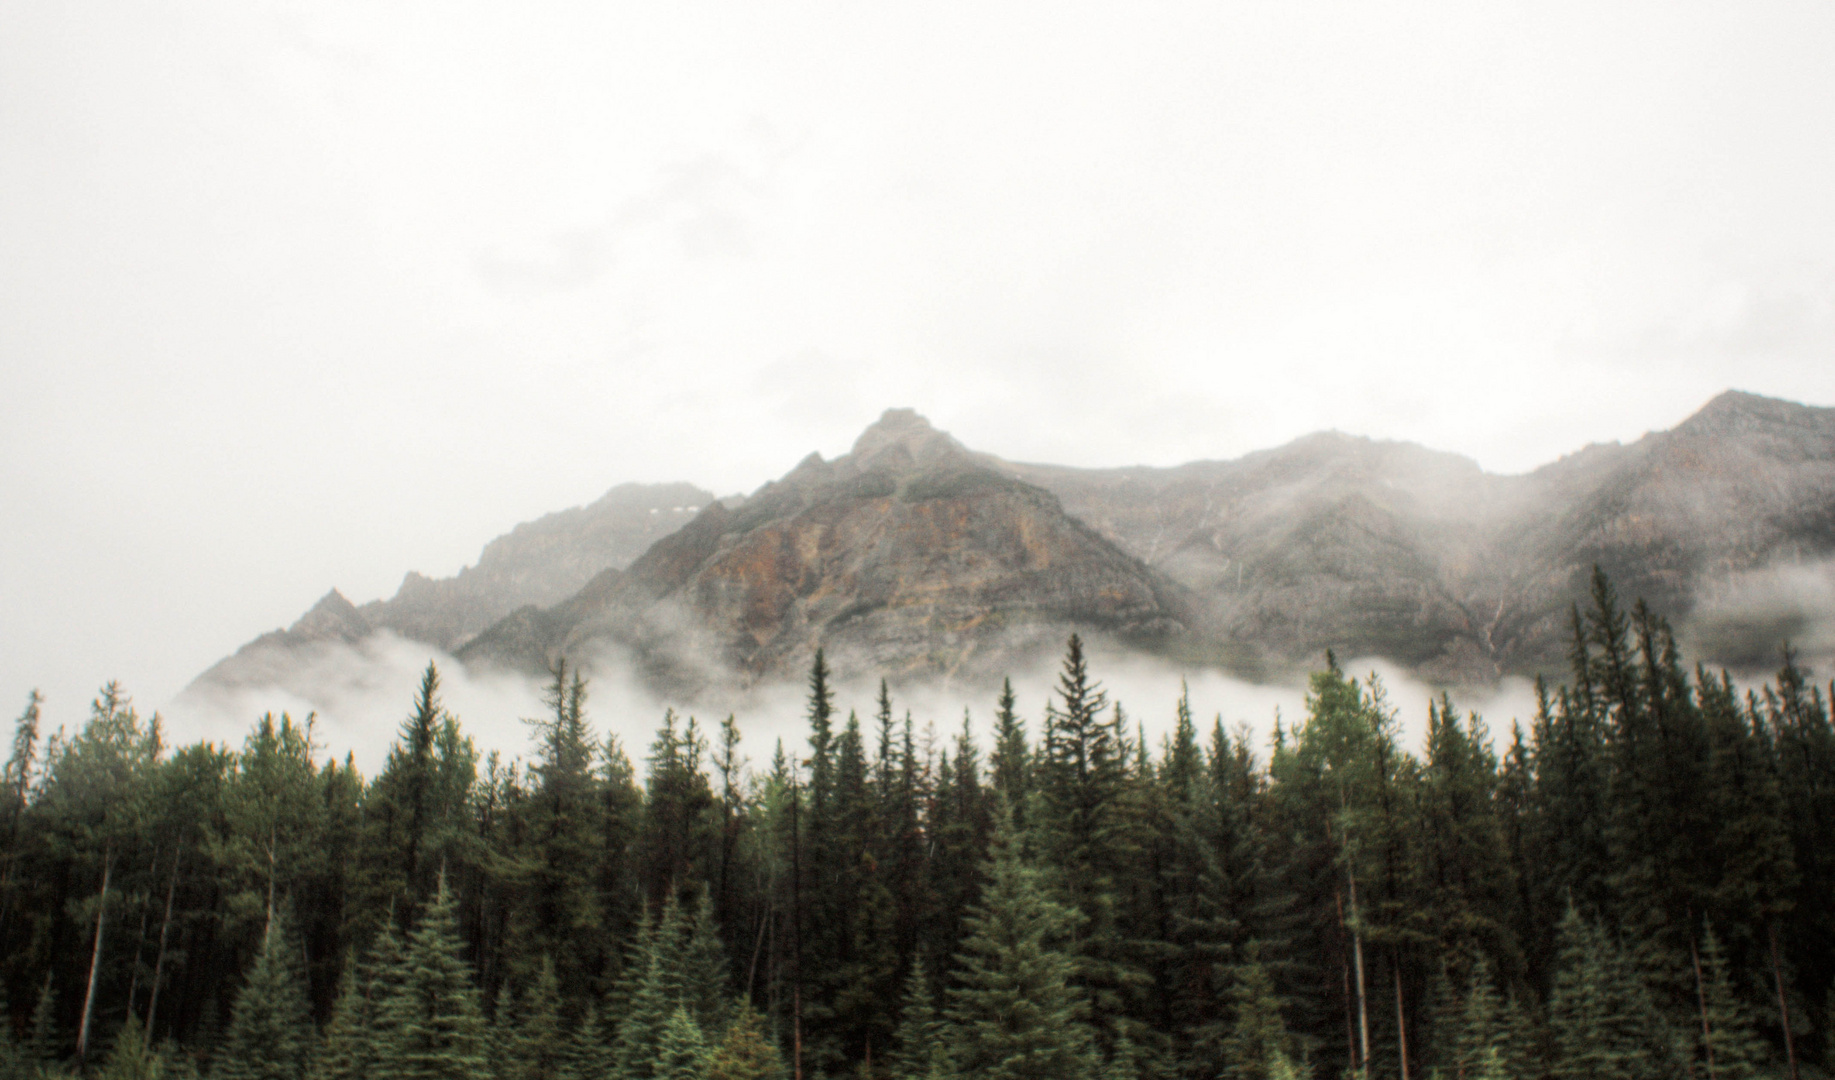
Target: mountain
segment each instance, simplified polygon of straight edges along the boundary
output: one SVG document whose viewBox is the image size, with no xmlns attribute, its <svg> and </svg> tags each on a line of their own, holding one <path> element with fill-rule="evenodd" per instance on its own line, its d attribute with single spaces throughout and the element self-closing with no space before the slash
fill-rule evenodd
<svg viewBox="0 0 1835 1080">
<path fill-rule="evenodd" d="M 1469 683 L 1559 667 L 1566 649 L 1569 604 L 1584 598 L 1593 565 L 1604 566 L 1626 598 L 1642 597 L 1674 620 L 1697 652 L 1718 663 L 1767 663 L 1784 636 L 1835 652 L 1835 571 L 1835 411 L 1728 391 L 1677 427 L 1628 444 L 1593 445 L 1525 475 L 1488 475 L 1469 459 L 1408 444 L 1324 432 L 1236 459 L 1157 468 L 1082 469 L 1010 462 L 968 449 L 909 410 L 890 410 L 840 459 L 810 458 L 747 498 L 719 501 L 690 485 L 616 488 L 598 503 L 522 526 L 487 547 L 477 566 L 437 583 L 411 574 L 395 598 L 355 607 L 333 592 L 290 629 L 263 636 L 199 679 L 204 683 L 246 682 L 285 668 L 287 650 L 355 642 L 384 629 L 453 651 L 468 664 L 538 671 L 554 658 L 616 650 L 635 658 L 655 683 L 684 693 L 718 680 L 796 677 L 819 645 L 843 672 L 992 675 L 1080 627 L 1187 663 L 1269 674 L 1317 662 L 1325 650 L 1387 657 L 1438 683 Z"/>
<path fill-rule="evenodd" d="M 713 494 L 687 483 L 645 484 L 626 483 L 613 488 L 592 504 L 560 511 L 520 525 L 485 546 L 476 564 L 447 579 L 433 579 L 409 571 L 394 597 L 354 606 L 334 588 L 292 626 L 262 635 L 198 677 L 193 686 L 253 686 L 281 683 L 300 652 L 340 644 L 354 644 L 384 630 L 451 652 L 519 607 L 553 605 L 571 596 L 602 570 L 629 565 L 658 539 L 675 531 L 715 500 Z"/>
<path fill-rule="evenodd" d="M 495 664 L 538 670 L 557 656 L 589 657 L 608 644 L 641 657 L 653 681 L 687 692 L 734 672 L 749 680 L 805 670 L 820 646 L 839 670 L 902 675 L 991 675 L 1037 651 L 1054 651 L 1066 627 L 1082 627 L 1147 645 L 1188 635 L 1196 619 L 1183 587 L 1068 514 L 1050 491 L 1007 474 L 995 459 L 972 453 L 910 410 L 891 410 L 861 435 L 849 453 L 829 463 L 815 454 L 732 510 L 716 502 L 623 571 L 605 571 L 571 600 L 546 611 L 524 609 L 472 641 L 457 654 L 468 664 Z"/>
</svg>

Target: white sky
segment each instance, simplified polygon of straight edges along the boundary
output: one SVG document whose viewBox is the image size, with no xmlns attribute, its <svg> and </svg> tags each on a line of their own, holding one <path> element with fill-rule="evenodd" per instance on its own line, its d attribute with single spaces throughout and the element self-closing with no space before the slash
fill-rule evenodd
<svg viewBox="0 0 1835 1080">
<path fill-rule="evenodd" d="M 358 601 L 392 593 L 406 569 L 450 575 L 511 524 L 586 501 L 620 480 L 690 480 L 723 492 L 752 489 L 813 449 L 836 454 L 887 405 L 912 405 L 970 445 L 1016 459 L 1099 465 L 1233 456 L 1328 426 L 1464 452 L 1493 470 L 1521 471 L 1585 444 L 1671 426 L 1727 386 L 1835 404 L 1835 4 L 1659 3 L 733 4 L 274 2 L 250 0 L 68 4 L 0 1 L 0 713 L 44 687 L 53 719 L 75 719 L 105 677 L 156 706 L 240 642 L 292 619 L 333 584 Z"/>
</svg>

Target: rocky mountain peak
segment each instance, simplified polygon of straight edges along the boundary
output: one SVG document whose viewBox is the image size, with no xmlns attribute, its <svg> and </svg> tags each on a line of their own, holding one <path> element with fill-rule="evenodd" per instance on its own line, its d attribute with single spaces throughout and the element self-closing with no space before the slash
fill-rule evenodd
<svg viewBox="0 0 1835 1080">
<path fill-rule="evenodd" d="M 334 587 L 288 629 L 287 633 L 314 640 L 337 638 L 355 641 L 366 635 L 372 629 L 357 608 Z"/>
<path fill-rule="evenodd" d="M 968 451 L 951 436 L 934 428 L 926 418 L 909 408 L 887 409 L 878 420 L 863 431 L 856 441 L 849 455 L 857 469 L 907 460 L 913 465 L 924 467 L 945 459 L 968 456 Z"/>
</svg>

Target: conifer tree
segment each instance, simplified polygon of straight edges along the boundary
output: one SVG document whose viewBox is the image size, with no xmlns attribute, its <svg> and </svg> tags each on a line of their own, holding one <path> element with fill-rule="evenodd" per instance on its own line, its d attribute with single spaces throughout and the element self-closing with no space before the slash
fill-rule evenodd
<svg viewBox="0 0 1835 1080">
<path fill-rule="evenodd" d="M 1705 930 L 1700 947 L 1700 959 L 1705 969 L 1703 1055 L 1709 1080 L 1753 1080 L 1763 1063 L 1763 1049 L 1753 1031 L 1750 1014 L 1738 997 L 1725 950 L 1710 924 Z"/>
<path fill-rule="evenodd" d="M 145 1031 L 138 1018 L 131 1014 L 116 1034 L 108 1055 L 100 1071 L 95 1074 L 97 1080 L 160 1080 L 165 1070 L 158 1054 L 149 1046 Z"/>
<path fill-rule="evenodd" d="M 64 1044 L 57 1025 L 56 1004 L 49 972 L 34 1005 L 27 1041 L 23 1049 L 23 1055 L 28 1064 L 47 1070 L 64 1060 Z"/>
<path fill-rule="evenodd" d="M 380 1004 L 377 1074 L 393 1080 L 466 1080 L 483 1075 L 489 1067 L 487 1033 L 469 966 L 462 957 L 452 898 L 443 875 L 438 878 L 436 891 L 411 936 L 400 967 L 401 981 Z"/>
<path fill-rule="evenodd" d="M 223 1045 L 218 1051 L 211 1073 L 213 1080 L 300 1080 L 306 1073 L 314 1042 L 303 977 L 290 922 L 283 908 L 276 910 L 273 924 L 262 938 L 262 946 L 235 1003 Z"/>
<path fill-rule="evenodd" d="M 730 1009 L 730 979 L 726 953 L 715 918 L 714 906 L 707 892 L 703 891 L 697 900 L 693 919 L 682 951 L 683 1003 L 704 1033 L 716 1037 L 725 1029 Z"/>
<path fill-rule="evenodd" d="M 1248 951 L 1248 960 L 1232 968 L 1232 983 L 1229 994 L 1233 1016 L 1232 1027 L 1223 1042 L 1223 1080 L 1278 1080 L 1285 1076 L 1302 1076 L 1311 1072 L 1301 1065 L 1297 1046 L 1282 1019 L 1280 1003 L 1266 967 L 1259 960 L 1259 945 L 1252 943 Z"/>
<path fill-rule="evenodd" d="M 507 1071 L 502 1080 L 559 1080 L 566 1055 L 566 1040 L 561 1029 L 559 987 L 552 960 L 544 957 L 534 981 L 518 1003 L 515 1027 L 508 1040 Z"/>
<path fill-rule="evenodd" d="M 559 1075 L 565 1080 L 611 1080 L 615 1067 L 613 1037 L 609 1036 L 596 1003 L 589 1003 L 579 1022 L 566 1039 L 563 1062 Z"/>
<path fill-rule="evenodd" d="M 1009 679 L 1004 679 L 995 714 L 994 745 L 990 758 L 991 784 L 995 791 L 1004 794 L 1010 807 L 1024 826 L 1023 810 L 1030 797 L 1031 762 L 1024 723 L 1016 711 L 1016 699 Z"/>
<path fill-rule="evenodd" d="M 681 958 L 682 915 L 673 897 L 665 903 L 661 918 L 651 926 L 638 946 L 641 957 L 632 965 L 634 978 L 624 1001 L 624 1014 L 619 1023 L 615 1054 L 618 1074 L 622 1080 L 652 1080 L 666 1028 L 673 1013 L 682 1006 L 683 976 Z"/>
<path fill-rule="evenodd" d="M 932 1075 L 950 1075 L 954 1070 L 950 1061 L 947 1025 L 937 1009 L 929 977 L 921 958 L 914 958 L 905 989 L 899 1024 L 893 1039 L 893 1052 L 889 1057 L 889 1071 L 893 1080 L 921 1080 Z"/>
<path fill-rule="evenodd" d="M 657 1080 L 706 1080 L 707 1051 L 703 1034 L 685 1007 L 678 1006 L 670 1016 L 662 1032 L 654 1073 Z"/>
<path fill-rule="evenodd" d="M 1096 1064 L 1083 996 L 1073 983 L 1074 959 L 1065 949 L 1079 915 L 1051 898 L 1014 825 L 1011 810 L 1002 803 L 981 901 L 968 917 L 968 930 L 949 997 L 949 1017 L 955 1031 L 954 1058 L 963 1075 L 992 1080 L 1085 1080 L 1093 1075 Z"/>
<path fill-rule="evenodd" d="M 785 1069 L 781 1054 L 766 1036 L 764 1017 L 743 998 L 724 1037 L 708 1058 L 706 1080 L 785 1080 Z"/>
<path fill-rule="evenodd" d="M 1555 1052 L 1550 1075 L 1557 1080 L 1655 1080 L 1675 1073 L 1667 1027 L 1652 1001 L 1648 990 L 1621 948 L 1600 928 L 1585 921 L 1571 905 L 1560 927 L 1561 959 L 1548 1011 Z"/>
<path fill-rule="evenodd" d="M 374 1058 L 374 1009 L 366 991 L 366 980 L 353 959 L 347 961 L 340 979 L 340 989 L 318 1053 L 314 1057 L 309 1074 L 313 1080 L 360 1080 L 369 1075 Z"/>
</svg>

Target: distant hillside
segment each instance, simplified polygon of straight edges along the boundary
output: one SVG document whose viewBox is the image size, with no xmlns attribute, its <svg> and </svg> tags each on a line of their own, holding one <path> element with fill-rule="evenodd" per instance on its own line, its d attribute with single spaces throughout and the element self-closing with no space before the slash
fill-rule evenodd
<svg viewBox="0 0 1835 1080">
<path fill-rule="evenodd" d="M 987 676 L 1078 627 L 1191 663 L 1264 673 L 1316 662 L 1325 650 L 1387 657 L 1436 682 L 1469 683 L 1559 667 L 1566 649 L 1567 613 L 1595 563 L 1677 623 L 1693 649 L 1715 663 L 1767 663 L 1784 637 L 1835 654 L 1835 453 L 1835 411 L 1729 391 L 1672 430 L 1586 449 L 1523 476 L 1487 475 L 1468 459 L 1407 444 L 1323 432 L 1231 461 L 1099 470 L 1013 463 L 967 449 L 908 410 L 891 410 L 834 462 L 815 455 L 733 507 L 690 485 L 616 488 L 598 503 L 526 524 L 488 546 L 477 566 L 437 583 L 411 574 L 396 597 L 355 608 L 334 592 L 290 629 L 262 637 L 200 678 L 202 684 L 273 680 L 292 649 L 356 641 L 384 629 L 455 652 L 469 664 L 536 670 L 563 654 L 585 659 L 606 646 L 631 654 L 658 684 L 686 693 L 713 680 L 794 677 L 819 645 L 846 671 Z"/>
<path fill-rule="evenodd" d="M 383 629 L 451 652 L 520 606 L 549 606 L 574 594 L 601 570 L 627 566 L 660 538 L 675 531 L 715 498 L 711 493 L 687 483 L 643 484 L 626 483 L 613 488 L 593 504 L 552 513 L 522 524 L 486 545 L 477 562 L 450 578 L 434 579 L 409 571 L 395 596 L 356 607 L 334 588 L 292 626 L 263 635 L 202 674 L 193 685 L 282 685 L 296 652 L 337 643 L 354 643 Z"/>
</svg>

